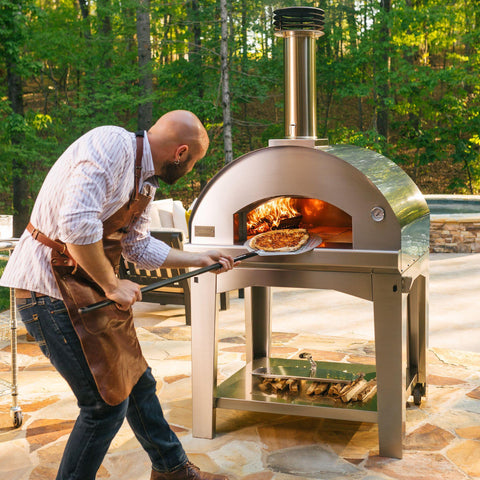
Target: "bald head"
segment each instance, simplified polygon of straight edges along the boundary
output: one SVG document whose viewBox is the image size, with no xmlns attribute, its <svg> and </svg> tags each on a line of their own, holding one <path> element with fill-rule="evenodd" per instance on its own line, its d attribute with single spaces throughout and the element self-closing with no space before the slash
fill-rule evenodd
<svg viewBox="0 0 480 480">
<path fill-rule="evenodd" d="M 205 155 L 209 145 L 209 140 L 208 135 L 203 125 L 194 113 L 184 110 L 175 110 L 165 114 L 152 126 L 148 132 L 148 138 L 153 150 L 158 150 L 158 155 L 164 153 L 171 154 L 170 150 L 175 150 L 180 146 L 186 146 L 189 154 L 197 160 L 201 158 Z"/>
</svg>

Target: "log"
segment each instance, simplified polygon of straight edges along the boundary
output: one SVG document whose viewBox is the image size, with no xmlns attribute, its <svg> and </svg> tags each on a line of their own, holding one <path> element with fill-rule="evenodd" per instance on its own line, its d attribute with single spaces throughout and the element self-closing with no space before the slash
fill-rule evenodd
<svg viewBox="0 0 480 480">
<path fill-rule="evenodd" d="M 352 384 L 349 389 L 342 394 L 340 398 L 341 398 L 344 403 L 347 403 L 364 388 L 367 383 L 367 381 L 363 378 Z"/>
<path fill-rule="evenodd" d="M 330 388 L 328 390 L 328 394 L 326 395 L 333 397 L 338 397 L 340 392 L 342 388 L 342 384 L 331 384 Z"/>
<path fill-rule="evenodd" d="M 357 400 L 363 402 L 361 403 L 365 403 L 368 401 L 376 394 L 377 390 L 377 383 L 376 378 L 371 380 L 370 380 L 362 391 L 358 393 L 357 398 Z"/>
<path fill-rule="evenodd" d="M 315 387 L 314 394 L 316 395 L 320 395 L 324 393 L 328 390 L 329 386 L 329 384 L 327 383 L 317 383 Z"/>
</svg>

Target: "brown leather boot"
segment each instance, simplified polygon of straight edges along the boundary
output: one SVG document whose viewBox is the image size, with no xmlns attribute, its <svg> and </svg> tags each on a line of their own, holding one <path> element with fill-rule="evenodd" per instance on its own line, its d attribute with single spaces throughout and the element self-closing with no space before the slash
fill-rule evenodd
<svg viewBox="0 0 480 480">
<path fill-rule="evenodd" d="M 191 462 L 187 462 L 184 466 L 177 470 L 172 472 L 166 473 L 161 473 L 156 471 L 152 469 L 151 477 L 150 480 L 228 480 L 228 476 L 214 474 L 203 472 Z"/>
</svg>

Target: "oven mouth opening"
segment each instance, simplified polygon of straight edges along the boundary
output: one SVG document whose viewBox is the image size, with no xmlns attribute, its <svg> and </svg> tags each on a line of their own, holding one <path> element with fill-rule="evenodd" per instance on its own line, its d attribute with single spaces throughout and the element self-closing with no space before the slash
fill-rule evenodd
<svg viewBox="0 0 480 480">
<path fill-rule="evenodd" d="M 241 209 L 234 214 L 234 244 L 242 244 L 257 234 L 276 229 L 297 228 L 305 228 L 309 233 L 318 235 L 324 240 L 318 248 L 353 249 L 352 234 L 352 217 L 344 211 L 332 204 L 320 199 L 297 196 L 279 196 L 262 199 Z"/>
</svg>

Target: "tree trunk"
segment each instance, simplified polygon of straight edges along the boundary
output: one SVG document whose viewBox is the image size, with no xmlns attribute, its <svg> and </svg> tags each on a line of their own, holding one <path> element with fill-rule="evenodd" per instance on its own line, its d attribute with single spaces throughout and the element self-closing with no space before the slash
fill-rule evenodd
<svg viewBox="0 0 480 480">
<path fill-rule="evenodd" d="M 388 99 L 390 91 L 389 86 L 389 78 L 390 62 L 389 49 L 390 31 L 388 25 L 388 16 L 391 8 L 391 4 L 390 0 L 380 0 L 381 9 L 380 16 L 379 43 L 381 50 L 378 60 L 379 65 L 377 70 L 378 76 L 378 81 L 377 85 L 378 89 L 377 128 L 378 133 L 384 137 L 388 144 L 389 130 L 389 114 Z"/>
<path fill-rule="evenodd" d="M 189 41 L 188 59 L 190 63 L 195 66 L 195 93 L 199 98 L 203 98 L 204 94 L 203 75 L 201 35 L 202 31 L 199 16 L 199 5 L 198 0 L 191 0 L 189 3 L 189 28 L 194 41 Z"/>
<path fill-rule="evenodd" d="M 20 237 L 27 225 L 29 220 L 30 214 L 28 202 L 29 194 L 28 182 L 29 174 L 29 168 L 25 164 L 25 160 L 17 157 L 12 157 L 13 208 L 14 212 L 13 219 L 13 237 Z M 22 78 L 17 72 L 17 59 L 7 59 L 7 70 L 8 96 L 13 112 L 18 115 L 24 116 L 23 93 Z M 12 145 L 22 145 L 25 135 L 21 132 L 17 132 L 11 135 L 11 141 Z"/>
<path fill-rule="evenodd" d="M 153 103 L 151 97 L 153 90 L 153 81 L 151 61 L 150 19 L 150 0 L 139 0 L 137 10 L 136 25 L 137 31 L 139 76 L 140 94 L 141 98 L 138 110 L 137 127 L 140 130 L 146 130 L 151 127 L 152 121 Z"/>
<path fill-rule="evenodd" d="M 1 16 L 3 25 L 2 38 L 3 44 L 0 48 L 5 60 L 7 80 L 8 99 L 14 115 L 24 117 L 23 90 L 23 85 L 20 68 L 21 62 L 20 54 L 24 40 L 19 25 L 20 19 L 23 15 L 21 1 L 14 1 L 6 4 Z M 18 237 L 22 234 L 29 220 L 29 185 L 28 181 L 29 175 L 29 169 L 24 159 L 15 155 L 12 159 L 12 173 L 13 195 L 12 203 L 13 211 L 13 236 Z M 11 145 L 21 145 L 24 140 L 24 132 L 17 128 L 10 135 Z M 6 44 L 10 48 L 5 48 Z"/>
<path fill-rule="evenodd" d="M 99 31 L 100 37 L 101 51 L 103 63 L 103 67 L 108 70 L 112 65 L 112 60 L 111 56 L 112 52 L 112 44 L 111 46 L 112 38 L 112 25 L 110 13 L 111 5 L 109 0 L 97 0 L 97 13 L 100 25 Z"/>
<path fill-rule="evenodd" d="M 232 136 L 232 121 L 230 107 L 229 69 L 228 66 L 228 9 L 227 0 L 220 0 L 221 18 L 221 44 L 220 48 L 221 66 L 222 90 L 223 131 L 224 143 L 225 164 L 230 163 L 233 159 Z"/>
</svg>

